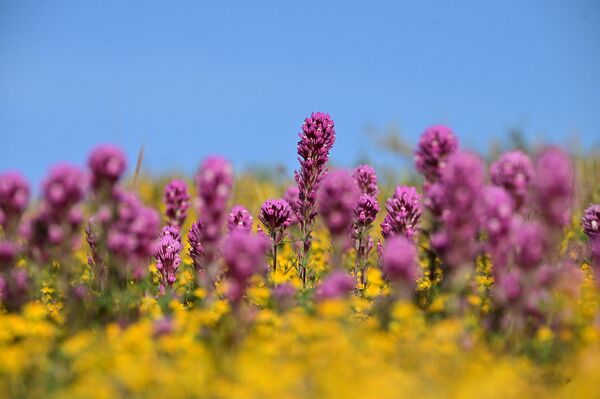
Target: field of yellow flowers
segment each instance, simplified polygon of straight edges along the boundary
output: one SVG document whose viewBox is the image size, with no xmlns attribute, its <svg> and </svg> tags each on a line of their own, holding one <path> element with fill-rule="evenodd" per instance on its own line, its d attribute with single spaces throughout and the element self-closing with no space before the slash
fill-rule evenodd
<svg viewBox="0 0 600 399">
<path fill-rule="evenodd" d="M 511 398 L 600 398 L 600 286 L 593 276 L 600 271 L 600 207 L 589 204 L 600 202 L 600 161 L 597 156 L 577 157 L 555 147 L 509 152 L 487 163 L 474 154 L 460 149 L 457 135 L 444 125 L 427 128 L 415 150 L 416 186 L 378 181 L 374 168 L 363 164 L 349 172 L 328 166 L 328 154 L 336 139 L 333 121 L 328 114 L 314 113 L 303 122 L 297 149 L 299 168 L 286 183 L 252 173 L 235 174 L 227 161 L 217 156 L 204 159 L 195 177 L 149 178 L 132 171 L 133 178 L 123 179 L 128 163 L 116 146 L 100 146 L 90 154 L 87 172 L 66 163 L 51 169 L 40 191 L 40 200 L 31 201 L 28 183 L 16 172 L 0 173 L 0 398 L 398 398 L 402 397 Z"/>
</svg>

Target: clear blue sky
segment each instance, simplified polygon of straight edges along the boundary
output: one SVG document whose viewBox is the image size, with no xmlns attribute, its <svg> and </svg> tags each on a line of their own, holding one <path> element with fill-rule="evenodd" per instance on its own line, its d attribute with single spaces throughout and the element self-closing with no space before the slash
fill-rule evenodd
<svg viewBox="0 0 600 399">
<path fill-rule="evenodd" d="M 491 137 L 502 138 L 509 127 L 520 126 L 529 134 L 561 142 L 576 132 L 585 144 L 597 143 L 600 136 L 600 1 L 545 0 L 541 1 L 320 1 L 46 1 L 0 0 L 0 170 L 20 169 L 37 184 L 51 164 L 63 160 L 83 164 L 88 150 L 99 142 L 113 142 L 125 147 L 132 165 L 140 144 L 146 146 L 146 167 L 153 171 L 179 169 L 191 173 L 203 157 L 216 152 L 231 158 L 238 169 L 261 163 L 296 166 L 295 149 L 300 122 L 314 109 L 329 112 L 336 121 L 338 137 L 332 159 L 349 166 L 369 145 L 364 126 L 397 124 L 412 143 L 428 124 L 447 123 L 471 146 L 484 145 Z"/>
</svg>

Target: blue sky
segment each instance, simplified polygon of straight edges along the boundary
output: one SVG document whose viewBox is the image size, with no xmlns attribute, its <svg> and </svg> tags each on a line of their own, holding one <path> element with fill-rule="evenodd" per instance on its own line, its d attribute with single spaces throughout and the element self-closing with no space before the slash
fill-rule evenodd
<svg viewBox="0 0 600 399">
<path fill-rule="evenodd" d="M 301 2 L 279 1 L 172 1 L 0 1 L 0 170 L 19 169 L 37 184 L 49 166 L 62 160 L 83 164 L 88 151 L 97 143 L 112 142 L 121 145 L 128 153 L 131 165 L 142 143 L 146 150 L 145 167 L 152 171 L 180 170 L 191 173 L 205 155 L 219 153 L 231 159 L 238 170 L 256 164 L 296 166 L 295 151 L 298 130 L 304 117 L 314 110 L 329 112 L 336 121 L 338 138 L 332 156 L 337 163 L 350 166 L 360 155 L 378 156 L 364 130 L 369 125 L 382 128 L 395 123 L 412 144 L 427 125 L 442 123 L 452 126 L 466 146 L 483 148 L 491 138 L 503 139 L 508 129 L 517 125 L 533 136 L 563 143 L 575 134 L 587 145 L 598 143 L 600 135 L 600 4 L 596 1 L 388 1 L 317 1 Z"/>
</svg>

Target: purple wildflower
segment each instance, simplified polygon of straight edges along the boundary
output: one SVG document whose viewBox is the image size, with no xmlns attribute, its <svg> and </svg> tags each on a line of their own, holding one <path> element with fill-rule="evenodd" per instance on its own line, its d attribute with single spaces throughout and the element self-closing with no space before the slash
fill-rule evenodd
<svg viewBox="0 0 600 399">
<path fill-rule="evenodd" d="M 0 272 L 5 271 L 11 269 L 15 262 L 20 251 L 20 247 L 17 243 L 10 241 L 0 240 Z"/>
<path fill-rule="evenodd" d="M 343 298 L 351 293 L 354 287 L 354 279 L 346 273 L 340 270 L 336 270 L 329 274 L 316 289 L 316 299 L 320 301 Z"/>
<path fill-rule="evenodd" d="M 198 269 L 198 265 L 202 264 L 202 260 L 204 253 L 204 248 L 201 241 L 202 233 L 201 234 L 202 226 L 200 222 L 195 222 L 191 227 L 188 236 L 188 241 L 190 245 L 189 254 L 197 271 Z"/>
<path fill-rule="evenodd" d="M 164 202 L 166 205 L 166 210 L 165 214 L 168 224 L 174 226 L 181 228 L 186 219 L 189 206 L 190 195 L 188 193 L 187 185 L 183 180 L 173 179 L 166 185 L 164 192 Z"/>
<path fill-rule="evenodd" d="M 354 209 L 354 219 L 357 226 L 368 226 L 373 223 L 379 211 L 379 206 L 378 202 L 376 198 L 370 195 L 366 194 L 362 194 L 358 199 L 357 203 Z"/>
<path fill-rule="evenodd" d="M 299 255 L 300 275 L 305 285 L 307 276 L 306 271 L 312 239 L 312 225 L 317 214 L 316 209 L 317 192 L 321 180 L 325 174 L 330 151 L 335 141 L 335 130 L 333 121 L 328 114 L 318 112 L 305 119 L 302 130 L 299 134 L 300 140 L 297 146 L 298 159 L 300 163 L 300 170 L 293 173 L 299 189 L 299 203 L 297 215 L 299 221 L 303 246 Z"/>
<path fill-rule="evenodd" d="M 221 238 L 227 215 L 226 212 L 228 202 L 231 195 L 233 183 L 233 172 L 231 164 L 226 160 L 220 157 L 213 156 L 206 158 L 200 167 L 196 177 L 196 181 L 198 189 L 199 209 L 199 218 L 201 229 L 198 229 L 199 234 L 199 238 L 204 250 L 202 264 L 195 264 L 196 269 L 204 268 L 213 263 L 216 255 L 218 245 Z"/>
<path fill-rule="evenodd" d="M 143 206 L 135 195 L 120 190 L 116 196 L 117 200 L 116 219 L 110 224 L 107 234 L 107 241 L 108 249 L 118 257 L 123 259 L 134 267 L 133 272 L 135 278 L 141 278 L 146 272 L 145 266 L 148 259 L 154 255 L 159 234 L 159 230 L 160 218 L 155 210 Z"/>
<path fill-rule="evenodd" d="M 239 303 L 245 291 L 251 276 L 262 271 L 265 265 L 264 260 L 268 247 L 268 241 L 256 234 L 250 234 L 239 231 L 234 231 L 225 238 L 222 248 L 222 257 L 226 266 L 226 275 L 229 279 L 230 287 L 228 294 L 230 300 L 235 304 Z"/>
<path fill-rule="evenodd" d="M 521 269 L 528 270 L 536 268 L 543 259 L 548 250 L 548 241 L 546 237 L 546 232 L 543 226 L 536 222 L 520 222 L 515 224 L 515 230 L 514 234 L 516 255 L 515 256 L 516 263 Z"/>
<path fill-rule="evenodd" d="M 417 231 L 422 211 L 421 204 L 421 197 L 414 187 L 406 186 L 398 186 L 391 198 L 387 200 L 386 205 L 387 213 L 381 226 L 381 231 L 384 238 L 387 238 L 398 235 L 402 235 L 408 238 L 412 238 Z"/>
<path fill-rule="evenodd" d="M 548 225 L 556 225 L 563 227 L 569 223 L 570 211 L 573 204 L 574 194 L 574 172 L 571 160 L 567 154 L 558 148 L 554 147 L 550 147 L 542 152 L 537 161 L 536 166 L 536 173 L 534 183 L 536 191 L 536 203 L 539 211 Z"/>
<path fill-rule="evenodd" d="M 84 174 L 77 167 L 67 164 L 59 164 L 50 169 L 49 174 L 43 183 L 42 190 L 44 197 L 44 201 L 50 212 L 59 215 L 63 215 L 73 206 L 81 201 L 85 197 L 86 183 Z"/>
<path fill-rule="evenodd" d="M 249 211 L 244 207 L 240 205 L 235 205 L 232 209 L 229 215 L 228 220 L 228 231 L 231 232 L 235 230 L 238 230 L 249 233 L 251 231 L 253 223 L 253 218 Z"/>
<path fill-rule="evenodd" d="M 482 210 L 480 223 L 482 228 L 487 234 L 487 250 L 489 251 L 494 267 L 494 273 L 505 267 L 509 260 L 511 230 L 513 225 L 513 221 L 514 201 L 508 192 L 503 188 L 495 186 L 485 186 L 482 192 Z"/>
<path fill-rule="evenodd" d="M 448 157 L 458 149 L 458 140 L 454 135 L 451 129 L 442 125 L 438 125 L 427 128 L 421 136 L 415 154 L 415 164 L 417 171 L 424 175 L 427 182 L 434 183 L 439 179 L 443 170 L 446 166 Z"/>
<path fill-rule="evenodd" d="M 361 282 L 366 285 L 366 271 L 368 259 L 370 252 L 373 247 L 373 242 L 368 232 L 372 229 L 372 225 L 379 211 L 379 205 L 377 199 L 367 194 L 361 194 L 354 209 L 354 221 L 352 231 L 352 237 L 354 240 L 354 248 L 356 251 L 356 258 L 354 276 L 358 279 L 359 270 L 362 274 Z"/>
<path fill-rule="evenodd" d="M 167 225 L 162 228 L 160 235 L 161 237 L 165 236 L 169 236 L 181 243 L 182 238 L 181 235 L 179 228 L 174 226 L 168 225 Z"/>
<path fill-rule="evenodd" d="M 126 158 L 122 150 L 115 146 L 111 145 L 102 145 L 95 148 L 91 153 L 88 159 L 88 165 L 92 173 L 92 186 L 97 192 L 106 190 L 108 193 L 115 184 L 122 176 L 127 166 Z"/>
<path fill-rule="evenodd" d="M 366 165 L 360 165 L 354 169 L 353 174 L 353 178 L 361 193 L 362 194 L 366 194 L 376 198 L 379 192 L 379 189 L 377 185 L 377 178 L 375 170 L 371 166 L 364 164 Z"/>
<path fill-rule="evenodd" d="M 403 236 L 395 236 L 387 240 L 383 249 L 382 256 L 382 265 L 384 273 L 390 281 L 406 285 L 410 285 L 414 284 L 418 277 L 419 271 L 419 267 L 417 261 L 417 252 L 414 242 Z"/>
<path fill-rule="evenodd" d="M 480 198 L 484 180 L 484 172 L 483 163 L 479 157 L 469 152 L 457 152 L 448 158 L 448 162 L 442 173 L 440 180 L 441 190 L 441 198 L 443 198 L 442 230 L 436 233 L 432 238 L 432 245 L 441 255 L 447 266 L 453 269 L 467 264 L 472 261 L 478 248 L 476 238 L 479 228 L 481 205 Z"/>
<path fill-rule="evenodd" d="M 582 224 L 584 232 L 590 239 L 600 239 L 600 204 L 592 204 L 584 211 L 584 215 L 582 219 Z"/>
<path fill-rule="evenodd" d="M 356 186 L 351 176 L 345 171 L 340 170 L 329 173 L 324 179 L 319 191 L 319 212 L 323 219 L 330 233 L 334 237 L 348 236 L 353 221 L 354 209 L 357 203 L 359 194 Z"/>
<path fill-rule="evenodd" d="M 156 268 L 161 274 L 159 289 L 161 293 L 164 293 L 165 287 L 172 287 L 176 280 L 176 273 L 181 262 L 180 258 L 181 244 L 167 231 L 161 237 L 155 256 L 157 260 Z"/>
<path fill-rule="evenodd" d="M 17 226 L 28 204 L 30 196 L 30 192 L 28 184 L 22 175 L 16 172 L 7 172 L 0 175 L 0 225 L 6 234 L 11 234 Z"/>
<path fill-rule="evenodd" d="M 277 266 L 277 249 L 282 243 L 285 237 L 285 229 L 290 225 L 291 221 L 292 210 L 287 201 L 280 199 L 275 200 L 269 200 L 265 201 L 260 210 L 259 219 L 266 229 L 271 239 L 273 247 L 273 251 L 272 255 L 273 261 L 273 271 L 275 271 Z"/>
<path fill-rule="evenodd" d="M 498 186 L 502 187 L 510 193 L 515 203 L 516 210 L 520 210 L 525 203 L 533 173 L 533 166 L 531 160 L 527 155 L 520 151 L 511 151 L 502 155 L 491 167 L 491 178 L 493 183 Z"/>
</svg>

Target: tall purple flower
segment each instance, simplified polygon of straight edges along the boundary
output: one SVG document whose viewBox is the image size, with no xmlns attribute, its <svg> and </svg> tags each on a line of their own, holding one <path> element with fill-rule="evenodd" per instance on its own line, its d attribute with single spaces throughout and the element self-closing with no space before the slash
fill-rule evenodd
<svg viewBox="0 0 600 399">
<path fill-rule="evenodd" d="M 85 197 L 86 181 L 83 172 L 77 167 L 67 164 L 59 164 L 50 169 L 49 174 L 43 183 L 42 188 L 45 203 L 51 212 L 61 216 L 73 206 L 81 201 Z"/>
<path fill-rule="evenodd" d="M 359 194 L 356 186 L 351 176 L 345 171 L 340 170 L 329 173 L 324 179 L 319 191 L 319 202 L 318 204 L 319 212 L 324 222 L 330 233 L 334 238 L 348 235 L 353 221 L 354 209 L 357 203 Z"/>
<path fill-rule="evenodd" d="M 197 223 L 193 223 L 188 234 L 188 241 L 190 245 L 189 254 L 193 262 L 195 269 L 199 270 L 198 265 L 201 265 L 204 254 L 204 248 L 201 241 L 202 233 L 202 226 L 200 222 L 195 222 Z"/>
<path fill-rule="evenodd" d="M 342 270 L 337 270 L 325 277 L 325 278 L 316 288 L 315 294 L 317 301 L 322 301 L 326 300 L 339 299 L 350 294 L 354 287 L 354 279 Z"/>
<path fill-rule="evenodd" d="M 361 193 L 362 194 L 366 194 L 376 198 L 379 192 L 379 189 L 377 183 L 377 177 L 374 169 L 370 166 L 365 164 L 366 165 L 360 165 L 353 170 L 353 178 Z"/>
<path fill-rule="evenodd" d="M 214 156 L 205 159 L 200 168 L 196 176 L 196 180 L 198 191 L 199 224 L 197 226 L 198 238 L 203 248 L 202 260 L 200 264 L 194 264 L 196 270 L 205 268 L 214 262 L 220 239 L 221 239 L 227 215 L 227 204 L 230 198 L 233 184 L 233 170 L 231 164 L 226 160 L 220 157 Z"/>
<path fill-rule="evenodd" d="M 238 231 L 234 231 L 226 237 L 222 246 L 222 257 L 226 266 L 225 273 L 230 285 L 228 295 L 231 302 L 235 305 L 239 304 L 247 287 L 250 277 L 254 274 L 263 272 L 265 268 L 265 256 L 268 249 L 268 241 L 263 237 L 257 234 L 251 234 Z"/>
<path fill-rule="evenodd" d="M 244 207 L 240 205 L 234 206 L 229 214 L 228 221 L 228 231 L 231 232 L 237 230 L 239 230 L 247 233 L 251 231 L 253 223 L 253 218 L 249 211 Z"/>
<path fill-rule="evenodd" d="M 584 211 L 584 215 L 582 219 L 582 224 L 584 232 L 590 239 L 600 239 L 600 204 L 592 204 Z"/>
<path fill-rule="evenodd" d="M 442 125 L 438 125 L 427 128 L 420 138 L 414 157 L 417 171 L 424 175 L 428 183 L 435 183 L 441 176 L 441 174 L 447 163 L 447 158 L 458 149 L 458 140 L 454 135 L 451 129 Z"/>
<path fill-rule="evenodd" d="M 169 225 L 175 226 L 181 229 L 181 227 L 185 221 L 190 203 L 190 196 L 188 193 L 187 185 L 184 181 L 177 179 L 173 179 L 166 185 L 164 192 L 164 202 L 166 206 L 165 216 Z"/>
<path fill-rule="evenodd" d="M 458 152 L 450 156 L 440 178 L 440 193 L 443 200 L 442 227 L 432 238 L 432 245 L 440 254 L 446 266 L 451 270 L 469 265 L 473 259 L 478 248 L 476 238 L 479 228 L 481 205 L 480 201 L 484 180 L 484 170 L 483 163 L 479 157 L 469 152 Z"/>
<path fill-rule="evenodd" d="M 413 241 L 403 236 L 394 236 L 387 240 L 382 252 L 382 264 L 383 272 L 396 288 L 403 292 L 397 292 L 397 294 L 404 296 L 412 291 L 411 287 L 414 285 L 419 275 L 419 266 L 417 262 L 417 253 L 415 245 Z"/>
<path fill-rule="evenodd" d="M 277 265 L 277 249 L 282 243 L 285 237 L 285 230 L 291 223 L 292 210 L 287 201 L 280 199 L 270 200 L 265 201 L 260 210 L 259 219 L 265 228 L 272 241 L 273 249 L 272 258 L 273 256 L 273 271 L 276 271 Z"/>
<path fill-rule="evenodd" d="M 393 236 L 402 235 L 408 238 L 412 238 L 418 230 L 418 226 L 422 212 L 421 203 L 421 196 L 417 193 L 416 188 L 408 186 L 398 186 L 391 198 L 387 200 L 386 205 L 387 213 L 381 226 L 381 231 L 384 238 L 388 238 Z"/>
<path fill-rule="evenodd" d="M 96 192 L 103 191 L 110 192 L 112 188 L 121 177 L 126 169 L 127 165 L 126 157 L 120 148 L 112 145 L 100 145 L 92 151 L 88 159 L 88 165 L 92 173 L 92 186 Z"/>
<path fill-rule="evenodd" d="M 29 203 L 30 193 L 29 186 L 23 176 L 16 172 L 7 172 L 0 175 L 0 225 L 6 235 L 12 235 Z"/>
<path fill-rule="evenodd" d="M 487 250 L 489 251 L 494 267 L 494 272 L 501 268 L 505 267 L 509 259 L 511 229 L 513 224 L 514 208 L 514 201 L 510 194 L 503 188 L 495 186 L 486 186 L 483 190 L 481 199 L 482 199 L 481 227 L 487 234 Z"/>
<path fill-rule="evenodd" d="M 530 184 L 533 174 L 533 167 L 530 157 L 518 150 L 505 153 L 495 162 L 491 165 L 491 178 L 493 183 L 498 186 L 502 187 L 509 192 L 515 203 L 516 210 L 521 209 L 525 203 L 527 197 Z"/>
<path fill-rule="evenodd" d="M 321 180 L 325 174 L 330 151 L 335 141 L 335 130 L 333 121 L 328 114 L 317 112 L 306 118 L 302 126 L 302 130 L 299 134 L 300 140 L 297 145 L 298 159 L 300 163 L 300 170 L 295 171 L 294 177 L 299 189 L 299 208 L 296 216 L 299 220 L 303 246 L 299 256 L 300 274 L 304 284 L 306 283 L 308 260 L 312 239 L 312 225 L 317 214 L 316 207 L 317 191 Z"/>
<path fill-rule="evenodd" d="M 164 293 L 166 287 L 172 287 L 176 280 L 176 273 L 181 262 L 180 256 L 181 246 L 180 242 L 176 239 L 167 230 L 162 236 L 159 242 L 155 255 L 157 262 L 156 267 L 160 274 L 160 280 L 159 289 L 161 293 Z"/>
<path fill-rule="evenodd" d="M 115 218 L 109 226 L 107 233 L 107 245 L 110 252 L 132 266 L 133 277 L 138 279 L 144 276 L 147 271 L 148 260 L 154 255 L 159 234 L 160 217 L 155 210 L 143 206 L 135 195 L 119 190 L 117 194 L 117 205 Z M 127 270 L 116 271 L 124 275 Z"/>
<path fill-rule="evenodd" d="M 571 159 L 565 152 L 558 148 L 554 147 L 549 147 L 543 151 L 536 161 L 536 171 L 534 183 L 536 196 L 535 196 L 537 208 L 544 219 L 550 225 L 556 225 L 562 227 L 566 226 L 569 222 L 571 209 L 573 204 L 574 196 L 574 171 Z"/>
<path fill-rule="evenodd" d="M 369 234 L 373 223 L 379 211 L 379 205 L 376 198 L 367 194 L 361 194 L 354 209 L 354 219 L 352 233 L 352 237 L 354 240 L 354 248 L 356 252 L 356 258 L 354 271 L 354 275 L 357 280 L 361 272 L 361 277 L 360 281 L 366 285 L 366 273 L 367 263 L 370 252 L 373 247 L 373 242 Z"/>
</svg>

